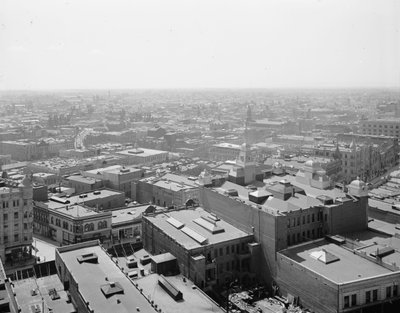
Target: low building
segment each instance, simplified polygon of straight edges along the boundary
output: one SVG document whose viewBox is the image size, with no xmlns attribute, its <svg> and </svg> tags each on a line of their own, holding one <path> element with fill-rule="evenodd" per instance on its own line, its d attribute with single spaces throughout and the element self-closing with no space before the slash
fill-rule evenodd
<svg viewBox="0 0 400 313">
<path fill-rule="evenodd" d="M 68 244 L 97 239 L 104 241 L 110 241 L 111 237 L 111 221 L 112 214 L 110 211 L 100 212 L 82 204 L 71 204 L 67 203 L 60 206 L 55 207 L 51 205 L 53 201 L 51 199 L 48 203 L 35 202 L 34 209 L 34 232 L 46 236 L 62 244 Z"/>
<path fill-rule="evenodd" d="M 125 157 L 124 162 L 125 165 L 148 165 L 152 164 L 165 162 L 168 158 L 168 152 L 166 151 L 142 148 L 133 148 L 125 150 L 116 152 L 116 154 Z"/>
<path fill-rule="evenodd" d="M 238 156 L 240 152 L 241 146 L 236 144 L 226 143 L 218 143 L 220 144 L 216 144 L 212 145 L 209 151 L 209 158 L 214 161 L 220 161 L 235 160 Z"/>
<path fill-rule="evenodd" d="M 146 205 L 136 205 L 138 206 L 127 207 L 129 208 L 117 209 L 112 211 L 112 243 L 125 243 L 127 242 L 132 243 L 137 243 L 142 241 L 142 214 L 146 212 L 150 208 L 150 210 L 152 206 Z"/>
<path fill-rule="evenodd" d="M 200 208 L 183 210 L 155 212 L 144 215 L 142 224 L 143 232 L 143 243 L 146 250 L 155 255 L 170 252 L 177 258 L 179 267 L 182 274 L 192 280 L 202 289 L 209 290 L 216 286 L 220 286 L 236 277 L 247 283 L 254 281 L 254 270 L 259 250 L 259 245 L 255 243 L 253 235 L 242 231 Z"/>
<path fill-rule="evenodd" d="M 178 207 L 186 205 L 188 200 L 198 201 L 199 197 L 199 185 L 187 177 L 168 173 L 160 177 L 155 176 L 142 179 L 133 185 L 134 190 L 133 194 L 133 198 L 140 203 L 150 203 L 165 207 L 178 206 Z"/>
<path fill-rule="evenodd" d="M 91 177 L 87 177 L 80 175 L 72 175 L 65 178 L 68 182 L 68 186 L 75 189 L 75 193 L 80 194 L 78 193 L 83 193 L 93 191 L 100 188 L 104 187 L 104 182 L 100 179 L 93 178 Z"/>
<path fill-rule="evenodd" d="M 147 299 L 143 293 L 111 259 L 104 249 L 100 246 L 96 240 L 88 242 L 57 248 L 55 261 L 57 270 L 59 277 L 63 284 L 65 290 L 69 292 L 72 301 L 78 312 L 88 313 L 95 312 L 131 312 L 132 310 L 143 313 L 155 313 L 154 305 Z"/>
<path fill-rule="evenodd" d="M 400 260 L 400 254 L 389 246 L 375 245 L 353 249 L 346 246 L 346 239 L 339 237 L 332 237 L 303 244 L 286 249 L 277 253 L 277 283 L 281 294 L 304 307 L 316 312 L 395 312 L 400 298 L 399 286 L 400 282 L 400 268 L 396 265 Z M 393 301 L 397 305 L 390 305 Z"/>
</svg>

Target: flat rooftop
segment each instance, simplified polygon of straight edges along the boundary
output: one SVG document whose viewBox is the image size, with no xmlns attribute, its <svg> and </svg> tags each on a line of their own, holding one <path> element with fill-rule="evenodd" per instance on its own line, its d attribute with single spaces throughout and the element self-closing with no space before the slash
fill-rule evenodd
<svg viewBox="0 0 400 313">
<path fill-rule="evenodd" d="M 150 312 L 154 313 L 154 309 L 150 304 L 134 285 L 130 279 L 123 273 L 100 246 L 88 246 L 72 250 L 72 245 L 58 251 L 60 257 L 79 286 L 79 291 L 83 298 L 89 303 L 90 307 L 94 312 L 121 313 L 128 313 L 134 311 L 136 312 L 135 308 L 139 308 L 140 312 Z M 123 289 L 123 293 L 116 294 L 106 297 L 102 292 L 101 287 L 110 282 L 118 283 Z M 77 258 L 83 255 L 94 253 L 98 256 L 98 263 L 93 263 L 85 262 L 79 263 Z M 120 303 L 116 302 L 119 298 Z"/>
<path fill-rule="evenodd" d="M 226 311 L 224 310 L 206 295 L 202 292 L 189 280 L 184 281 L 182 275 L 164 277 L 183 294 L 183 300 L 176 301 L 159 285 L 158 280 L 161 276 L 155 273 L 135 280 L 140 288 L 143 288 L 144 295 L 150 295 L 155 304 L 164 312 L 186 313 L 191 312 L 201 313 L 202 312 L 211 312 L 222 313 Z"/>
<path fill-rule="evenodd" d="M 311 271 L 315 272 L 333 282 L 339 284 L 373 277 L 393 273 L 390 270 L 373 262 L 361 257 L 346 249 L 323 239 L 324 240 L 315 241 L 300 245 L 278 252 L 278 253 L 286 256 L 295 262 L 308 269 Z M 311 256 L 311 253 L 317 253 L 323 250 L 326 251 L 338 258 L 339 260 L 326 264 Z"/>
<path fill-rule="evenodd" d="M 123 195 L 124 198 L 125 196 L 123 192 L 107 189 L 100 189 L 102 190 L 90 191 L 92 192 L 83 193 L 79 195 L 72 196 L 64 198 L 60 198 L 63 200 L 68 200 L 70 205 L 78 204 L 82 204 L 89 201 L 100 199 L 105 199 L 109 197 L 118 196 Z M 47 204 L 49 208 L 54 209 L 55 209 L 66 206 L 68 204 L 58 202 L 56 201 L 50 200 L 44 203 Z M 88 195 L 85 197 L 79 197 L 82 195 Z"/>
<path fill-rule="evenodd" d="M 224 148 L 232 149 L 236 150 L 240 150 L 241 146 L 237 144 L 225 143 L 221 143 L 217 144 L 214 144 L 213 147 Z"/>
<path fill-rule="evenodd" d="M 225 231 L 213 233 L 202 226 L 195 222 L 195 220 L 205 220 L 201 217 L 208 217 L 210 214 L 203 209 L 199 207 L 200 208 L 165 212 L 160 213 L 153 215 L 148 215 L 144 217 L 172 238 L 175 238 L 178 243 L 188 249 L 195 249 L 210 244 L 216 244 L 240 238 L 250 237 L 251 235 L 240 230 L 228 223 L 222 220 L 218 220 L 215 224 L 210 223 L 206 223 L 206 225 L 215 225 L 219 228 L 223 229 Z M 178 228 L 168 221 L 169 217 L 178 222 L 184 224 L 183 226 Z M 199 243 L 203 240 L 207 240 L 205 244 Z M 198 237 L 201 240 L 196 240 L 192 237 Z M 193 236 L 192 231 L 196 234 Z"/>
<path fill-rule="evenodd" d="M 90 208 L 80 205 L 68 205 L 68 209 L 65 205 L 62 207 L 60 207 L 53 210 L 57 212 L 64 215 L 76 218 L 81 217 L 97 216 L 96 215 L 107 213 L 105 212 L 97 212 Z"/>
<path fill-rule="evenodd" d="M 26 313 L 32 313 L 31 306 L 42 308 L 42 303 L 47 313 L 49 309 L 53 309 L 53 312 L 62 313 L 72 313 L 76 311 L 72 303 L 67 302 L 68 297 L 66 291 L 64 291 L 64 287 L 57 274 L 36 279 L 30 278 L 21 280 L 13 281 L 14 287 L 14 291 L 16 294 L 16 298 L 18 303 L 21 308 L 21 312 Z M 49 290 L 54 288 L 60 297 L 60 299 L 52 300 L 49 294 Z M 35 295 L 30 294 L 32 290 L 36 291 Z"/>
<path fill-rule="evenodd" d="M 150 205 L 145 205 L 141 206 L 138 206 L 121 209 L 112 211 L 112 224 L 114 225 L 121 224 L 129 222 L 140 219 L 141 221 L 141 217 L 143 213 L 149 206 Z"/>
<path fill-rule="evenodd" d="M 79 175 L 72 175 L 67 178 L 68 181 L 73 181 L 88 184 L 92 184 L 96 183 L 101 182 L 101 180 L 90 177 L 87 177 Z"/>
<path fill-rule="evenodd" d="M 150 149 L 142 148 L 137 148 L 139 149 L 131 148 L 133 149 L 129 149 L 121 151 L 115 152 L 118 154 L 126 156 L 145 157 L 158 155 L 163 154 L 168 154 L 168 152 L 166 151 Z"/>
</svg>

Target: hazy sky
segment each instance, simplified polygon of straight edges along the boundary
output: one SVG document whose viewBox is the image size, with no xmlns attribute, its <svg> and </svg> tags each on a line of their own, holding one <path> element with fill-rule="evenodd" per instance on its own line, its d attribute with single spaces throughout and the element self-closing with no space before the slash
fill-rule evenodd
<svg viewBox="0 0 400 313">
<path fill-rule="evenodd" d="M 141 88 L 158 88 L 259 87 L 263 88 L 292 87 L 400 87 L 400 1 L 396 0 L 253 0 L 237 1 L 201 0 L 197 1 L 145 0 L 141 1 L 127 0 L 71 0 L 67 1 L 49 0 L 0 0 L 0 89 Z"/>
</svg>

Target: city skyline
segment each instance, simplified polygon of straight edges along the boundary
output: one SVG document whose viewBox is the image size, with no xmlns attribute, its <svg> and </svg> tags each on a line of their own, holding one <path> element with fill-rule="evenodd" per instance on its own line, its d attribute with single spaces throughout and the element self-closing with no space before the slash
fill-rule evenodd
<svg viewBox="0 0 400 313">
<path fill-rule="evenodd" d="M 84 3 L 73 1 L 43 1 L 39 4 L 26 1 L 3 1 L 1 7 L 0 50 L 4 56 L 0 62 L 0 90 L 131 89 L 158 89 L 261 88 L 272 89 L 315 88 L 319 89 L 344 88 L 400 88 L 400 70 L 399 3 L 395 1 L 310 1 L 255 1 L 248 3 L 241 1 L 170 1 L 166 3 L 159 1 L 119 1 L 112 5 L 107 1 L 89 1 Z"/>
</svg>

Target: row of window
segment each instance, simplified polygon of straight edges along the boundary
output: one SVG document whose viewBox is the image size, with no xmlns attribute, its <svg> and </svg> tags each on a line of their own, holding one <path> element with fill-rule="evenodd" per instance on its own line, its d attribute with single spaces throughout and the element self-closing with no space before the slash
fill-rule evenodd
<svg viewBox="0 0 400 313">
<path fill-rule="evenodd" d="M 345 309 L 346 308 L 352 307 L 357 305 L 357 294 L 354 294 L 350 295 L 344 296 L 344 301 L 343 305 Z M 365 292 L 365 303 L 370 303 L 378 301 L 378 289 L 373 289 L 375 290 L 369 290 Z M 387 286 L 385 290 L 386 292 L 386 299 L 399 296 L 398 295 L 398 285 L 395 285 L 391 286 Z"/>
<path fill-rule="evenodd" d="M 384 125 L 370 124 L 366 124 L 368 125 L 363 125 L 363 128 L 367 127 L 369 128 L 373 128 L 371 127 L 375 128 L 379 127 L 380 128 L 389 128 L 393 129 L 394 128 L 399 129 L 399 125 L 393 126 L 395 125 Z"/>
<path fill-rule="evenodd" d="M 299 215 L 297 218 L 291 218 L 293 219 L 288 218 L 287 223 L 288 228 L 298 226 L 300 226 L 301 218 Z M 316 222 L 315 221 L 315 215 L 313 212 L 312 214 L 304 215 L 302 217 L 302 223 L 303 225 L 307 223 L 307 224 Z M 316 214 L 316 218 L 317 222 L 318 222 L 322 221 L 323 217 L 323 212 L 319 212 Z M 325 222 L 327 222 L 327 214 L 325 214 L 324 217 Z"/>
<path fill-rule="evenodd" d="M 19 228 L 20 223 L 19 225 L 19 223 L 15 223 L 14 226 L 14 230 L 18 230 Z M 28 223 L 23 223 L 23 227 L 25 231 L 26 230 L 28 229 Z M 5 224 L 4 226 L 4 230 L 7 231 L 8 229 L 8 224 Z"/>
<path fill-rule="evenodd" d="M 12 207 L 19 207 L 20 203 L 20 199 L 13 199 L 15 200 L 6 201 L 2 201 L 2 203 L 1 207 L 4 209 L 9 208 L 11 205 L 12 203 Z M 24 205 L 28 205 L 28 201 L 27 199 L 23 199 L 23 203 Z"/>
<path fill-rule="evenodd" d="M 215 258 L 224 256 L 224 251 L 225 253 L 225 255 L 235 254 L 235 253 L 239 254 L 241 251 L 244 252 L 246 251 L 247 246 L 245 243 L 241 243 L 241 245 L 239 244 L 227 246 L 226 245 L 225 249 L 221 248 L 217 249 L 217 247 L 214 251 L 214 256 Z"/>
<path fill-rule="evenodd" d="M 3 237 L 3 241 L 5 245 L 6 244 L 9 243 L 9 239 L 8 235 L 4 235 Z M 20 239 L 19 234 L 14 234 L 14 242 L 16 242 L 20 241 Z M 26 235 L 24 235 L 23 239 L 24 241 L 28 241 L 29 237 Z"/>
<path fill-rule="evenodd" d="M 300 232 L 287 235 L 287 246 L 292 245 L 306 241 L 311 240 L 318 238 L 321 238 L 323 233 L 322 228 L 323 227 L 318 227 L 320 228 L 308 230 L 301 233 Z"/>
<path fill-rule="evenodd" d="M 81 232 L 81 229 L 83 229 L 79 226 L 74 227 L 74 229 L 72 223 L 71 225 L 66 221 L 62 221 L 62 227 L 63 229 L 72 231 L 74 230 L 74 232 Z M 86 223 L 84 227 L 85 232 L 92 231 L 94 230 L 94 223 Z M 107 224 L 108 225 L 107 221 L 99 221 L 97 225 L 97 229 L 103 229 L 107 228 Z M 55 225 L 59 227 L 61 227 L 61 221 L 59 218 L 55 218 Z M 54 218 L 52 215 L 50 219 L 50 224 L 53 224 L 54 226 Z"/>
<path fill-rule="evenodd" d="M 3 216 L 3 220 L 4 222 L 8 222 L 8 213 L 4 213 Z M 19 212 L 14 212 L 14 217 L 15 221 L 17 219 L 19 219 Z M 28 213 L 26 210 L 23 215 L 24 218 L 28 218 Z"/>
</svg>

